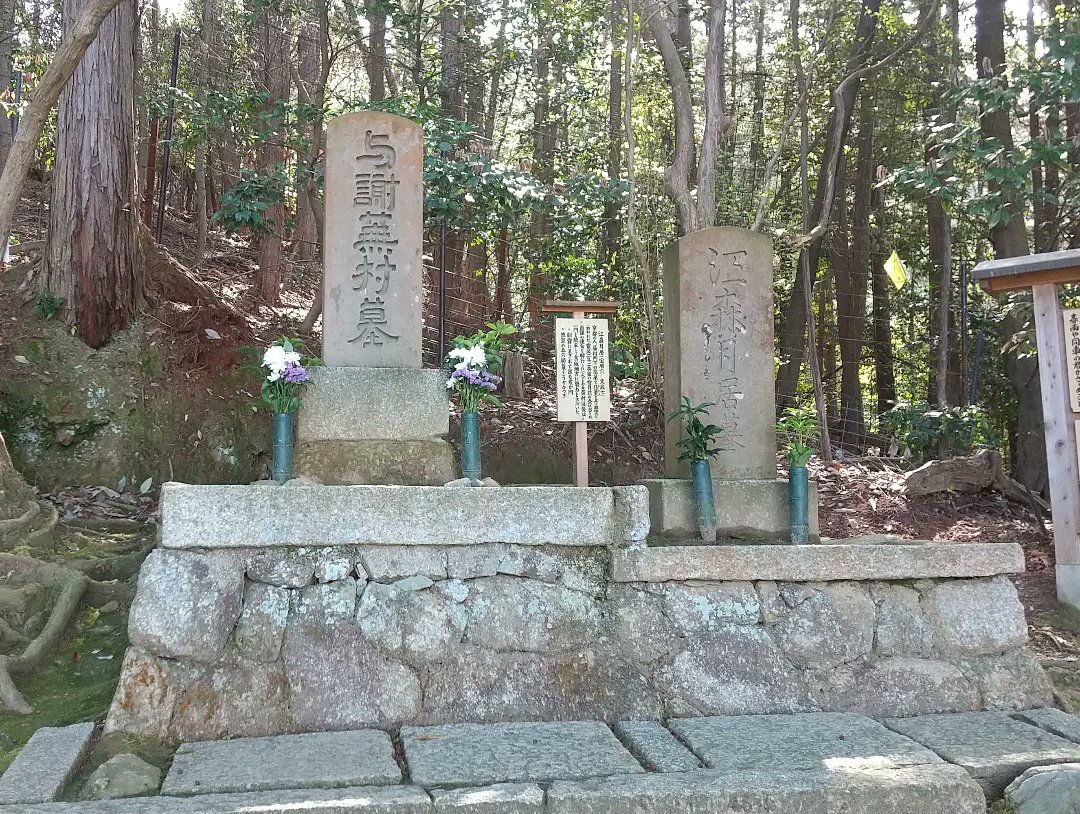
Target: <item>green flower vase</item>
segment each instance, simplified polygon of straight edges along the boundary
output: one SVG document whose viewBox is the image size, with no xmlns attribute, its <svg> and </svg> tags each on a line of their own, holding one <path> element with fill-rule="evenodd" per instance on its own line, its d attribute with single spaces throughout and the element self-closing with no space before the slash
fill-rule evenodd
<svg viewBox="0 0 1080 814">
<path fill-rule="evenodd" d="M 791 466 L 789 476 L 789 500 L 790 512 L 791 544 L 804 545 L 809 542 L 809 526 L 808 471 L 806 466 Z"/>
<path fill-rule="evenodd" d="M 716 524 L 714 498 L 711 475 L 711 468 L 708 460 L 691 461 L 691 472 L 696 511 L 696 518 L 701 537 L 704 542 L 716 542 Z"/>
<path fill-rule="evenodd" d="M 283 484 L 293 477 L 294 429 L 294 421 L 295 413 L 273 413 L 273 442 L 272 475 L 276 482 Z"/>
<path fill-rule="evenodd" d="M 462 477 L 474 480 L 479 480 L 481 476 L 480 439 L 479 413 L 475 411 L 462 412 L 461 419 L 461 465 Z"/>
</svg>

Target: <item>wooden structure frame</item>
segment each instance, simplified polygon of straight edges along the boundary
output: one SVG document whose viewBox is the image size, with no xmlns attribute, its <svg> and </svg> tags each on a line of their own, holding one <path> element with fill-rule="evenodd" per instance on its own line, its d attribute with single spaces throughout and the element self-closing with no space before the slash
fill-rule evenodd
<svg viewBox="0 0 1080 814">
<path fill-rule="evenodd" d="M 552 300 L 542 303 L 541 312 L 546 314 L 569 313 L 573 319 L 583 319 L 588 314 L 615 315 L 622 303 L 615 301 L 573 301 Z M 587 487 L 589 483 L 587 421 L 575 421 L 574 426 L 574 442 L 573 481 L 575 486 Z"/>
<path fill-rule="evenodd" d="M 1042 407 L 1052 509 L 1056 563 L 1056 583 L 1058 599 L 1080 609 L 1080 477 L 1076 439 L 1076 424 L 1080 415 L 1073 412 L 1070 401 L 1066 351 L 1066 339 L 1058 286 L 1064 283 L 1080 283 L 1080 250 L 1069 250 L 983 262 L 974 267 L 973 276 L 986 291 L 994 294 L 1030 288 L 1032 292 L 1038 352 Z"/>
</svg>

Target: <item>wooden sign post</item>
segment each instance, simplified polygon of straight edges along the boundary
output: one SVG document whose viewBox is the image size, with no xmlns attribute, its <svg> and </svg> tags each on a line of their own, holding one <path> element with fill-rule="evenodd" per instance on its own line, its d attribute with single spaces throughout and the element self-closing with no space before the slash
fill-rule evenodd
<svg viewBox="0 0 1080 814">
<path fill-rule="evenodd" d="M 1059 600 L 1080 609 L 1080 468 L 1080 453 L 1076 445 L 1077 427 L 1080 420 L 1080 395 L 1075 377 L 1080 370 L 1080 316 L 1073 334 L 1073 314 L 1061 310 L 1058 289 L 1059 284 L 1080 282 L 1080 249 L 982 262 L 975 267 L 973 275 L 986 291 L 994 294 L 1026 288 L 1032 289 L 1039 364 L 1041 396 L 1055 542 L 1057 595 Z"/>
<path fill-rule="evenodd" d="M 556 319 L 556 358 L 559 420 L 574 422 L 574 486 L 589 486 L 587 422 L 592 421 L 608 421 L 610 416 L 610 391 L 608 365 L 608 320 L 586 319 L 586 314 L 616 314 L 621 302 L 571 301 L 547 301 L 541 306 L 542 313 L 570 313 L 571 319 Z"/>
</svg>

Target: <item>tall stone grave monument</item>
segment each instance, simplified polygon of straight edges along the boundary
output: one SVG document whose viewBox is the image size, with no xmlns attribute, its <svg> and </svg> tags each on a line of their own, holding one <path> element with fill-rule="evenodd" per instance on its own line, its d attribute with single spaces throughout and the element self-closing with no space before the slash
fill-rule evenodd
<svg viewBox="0 0 1080 814">
<path fill-rule="evenodd" d="M 327 124 L 326 197 L 323 304 L 323 367 L 315 371 L 301 411 L 298 430 L 297 471 L 326 483 L 433 485 L 454 478 L 453 452 L 444 438 L 449 429 L 447 396 L 442 371 L 421 369 L 423 282 L 422 250 L 424 141 L 421 127 L 404 118 L 382 112 L 358 112 L 334 118 Z"/>
<path fill-rule="evenodd" d="M 696 404 L 712 402 L 707 420 L 724 430 L 716 443 L 721 452 L 711 461 L 720 534 L 782 538 L 788 530 L 787 483 L 776 479 L 776 460 L 772 244 L 766 236 L 740 228 L 718 227 L 695 232 L 670 244 L 664 252 L 665 408 L 670 415 L 684 396 Z M 677 534 L 692 533 L 695 527 L 688 463 L 678 461 L 682 428 L 679 422 L 666 423 L 666 479 L 646 482 L 652 494 L 654 531 Z M 812 511 L 812 525 L 816 525 L 816 502 Z"/>
</svg>

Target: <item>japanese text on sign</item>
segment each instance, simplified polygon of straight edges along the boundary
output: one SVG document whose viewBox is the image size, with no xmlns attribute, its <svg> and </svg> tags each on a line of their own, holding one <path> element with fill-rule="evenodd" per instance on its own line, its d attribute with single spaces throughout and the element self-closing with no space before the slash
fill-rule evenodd
<svg viewBox="0 0 1080 814">
<path fill-rule="evenodd" d="M 558 421 L 610 421 L 610 403 L 608 345 L 608 321 L 604 319 L 577 319 L 557 318 L 555 324 L 558 412 Z"/>
<path fill-rule="evenodd" d="M 1080 309 L 1066 309 L 1062 311 L 1064 323 L 1065 339 L 1065 354 L 1068 379 L 1070 405 L 1073 413 L 1080 413 Z"/>
<path fill-rule="evenodd" d="M 719 437 L 717 447 L 724 452 L 744 448 L 744 437 L 739 428 L 739 421 L 744 395 L 738 362 L 744 356 L 739 347 L 747 331 L 743 302 L 747 280 L 743 261 L 748 253 L 743 250 L 719 253 L 712 249 L 714 257 L 710 264 L 710 277 L 715 293 L 709 321 L 702 324 L 704 362 L 703 375 L 706 380 L 716 377 L 716 407 L 709 417 L 724 431 Z"/>
<path fill-rule="evenodd" d="M 358 262 L 352 275 L 353 289 L 363 295 L 358 311 L 357 335 L 348 342 L 358 342 L 363 346 L 381 346 L 388 341 L 397 341 L 400 337 L 389 330 L 386 309 L 387 296 L 396 267 L 395 250 L 398 243 L 393 221 L 398 181 L 395 176 L 396 152 L 387 133 L 365 132 L 365 149 L 356 159 L 354 206 L 357 218 L 355 248 Z"/>
</svg>

